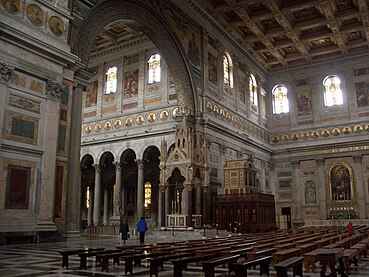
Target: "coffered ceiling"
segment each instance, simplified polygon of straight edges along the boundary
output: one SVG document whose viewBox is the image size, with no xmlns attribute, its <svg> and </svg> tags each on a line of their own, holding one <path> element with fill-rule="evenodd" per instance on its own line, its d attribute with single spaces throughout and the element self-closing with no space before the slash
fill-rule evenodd
<svg viewBox="0 0 369 277">
<path fill-rule="evenodd" d="M 214 17 L 214 19 L 234 37 L 254 59 L 268 71 L 276 71 L 351 56 L 369 53 L 369 0 L 238 0 L 195 0 L 201 7 Z M 105 28 L 98 36 L 92 50 L 93 54 L 128 40 L 142 36 L 141 32 L 135 31 L 131 24 L 125 24 L 128 22 L 114 22 Z"/>
<path fill-rule="evenodd" d="M 369 27 L 368 0 L 254 0 L 197 0 L 199 4 L 216 19 L 219 24 L 223 27 L 263 66 L 268 70 L 272 71 L 295 67 L 359 54 L 368 53 Z"/>
</svg>

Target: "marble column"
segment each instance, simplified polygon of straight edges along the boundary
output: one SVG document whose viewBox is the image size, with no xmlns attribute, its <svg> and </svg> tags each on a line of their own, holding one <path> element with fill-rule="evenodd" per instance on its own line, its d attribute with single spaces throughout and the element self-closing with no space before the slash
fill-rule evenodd
<svg viewBox="0 0 369 277">
<path fill-rule="evenodd" d="M 294 210 L 294 214 L 293 216 L 294 220 L 294 224 L 299 225 L 303 223 L 302 214 L 302 205 L 301 196 L 300 175 L 300 165 L 299 161 L 294 161 L 293 163 L 292 161 L 293 171 L 293 177 L 292 181 L 293 185 L 293 190 Z"/>
<path fill-rule="evenodd" d="M 203 224 L 207 224 L 208 222 L 208 218 L 207 203 L 207 199 L 208 187 L 209 186 L 205 185 L 203 187 L 203 195 L 202 193 L 203 200 L 203 204 L 202 208 L 203 206 L 202 215 L 202 220 Z"/>
<path fill-rule="evenodd" d="M 57 229 L 53 221 L 53 216 L 54 204 L 53 197 L 55 194 L 55 180 L 56 158 L 56 153 L 58 137 L 59 118 L 60 108 L 60 103 L 63 90 L 63 86 L 50 80 L 46 82 L 46 90 L 45 88 L 46 99 L 44 116 L 43 151 L 41 168 L 40 197 L 40 207 L 38 217 L 38 229 L 47 230 L 45 229 Z M 75 185 L 79 187 L 79 180 L 80 167 L 78 163 L 76 168 L 78 179 Z M 79 206 L 77 206 L 77 211 L 80 211 Z"/>
<path fill-rule="evenodd" d="M 353 156 L 355 168 L 354 173 L 354 188 L 356 183 L 356 185 L 355 192 L 359 209 L 359 213 L 358 216 L 360 219 L 364 219 L 368 217 L 367 216 L 365 205 L 365 191 L 363 179 L 362 164 L 362 156 L 360 155 L 357 155 Z"/>
<path fill-rule="evenodd" d="M 199 215 L 201 214 L 202 202 L 201 204 L 202 200 L 202 188 L 200 183 L 197 183 L 195 187 L 196 187 L 196 193 L 195 208 L 196 206 L 195 211 L 195 212 L 198 216 Z"/>
<path fill-rule="evenodd" d="M 189 183 L 186 183 L 185 185 L 185 189 L 187 192 L 187 205 L 186 203 L 187 211 L 187 224 L 188 228 L 192 228 L 193 227 L 192 216 L 192 196 L 193 184 Z"/>
<path fill-rule="evenodd" d="M 327 218 L 327 201 L 328 201 L 325 181 L 324 170 L 324 160 L 323 158 L 315 159 L 317 171 L 317 179 L 319 183 L 316 184 L 317 192 L 317 203 L 319 204 L 320 210 L 320 219 L 322 220 L 326 220 Z"/>
<path fill-rule="evenodd" d="M 165 198 L 166 186 L 163 184 L 159 184 L 159 190 L 158 209 L 158 226 L 161 227 L 165 227 Z"/>
<path fill-rule="evenodd" d="M 0 138 L 4 137 L 2 133 L 5 128 L 3 125 L 4 124 L 5 108 L 6 95 L 8 94 L 8 89 L 7 85 L 10 79 L 12 73 L 14 69 L 14 67 L 9 66 L 3 63 L 0 63 Z M 1 142 L 0 144 L 0 150 L 1 148 Z"/>
<path fill-rule="evenodd" d="M 122 197 L 122 193 L 121 174 L 121 163 L 119 162 L 115 162 L 113 163 L 114 165 L 116 174 L 115 177 L 115 189 L 114 200 L 113 205 L 114 203 L 113 212 L 113 217 L 116 218 L 121 216 L 119 215 L 124 215 L 124 213 L 122 205 L 122 200 L 121 202 Z"/>
<path fill-rule="evenodd" d="M 104 202 L 103 209 L 104 207 L 103 214 L 103 225 L 107 226 L 108 224 L 109 205 L 109 192 L 107 187 L 105 187 L 104 190 Z"/>
<path fill-rule="evenodd" d="M 167 187 L 164 194 L 165 194 L 164 204 L 165 206 L 165 212 L 164 210 L 165 216 L 165 222 L 166 226 L 168 226 L 168 222 L 167 215 L 169 214 L 171 205 L 170 204 L 169 187 Z"/>
<path fill-rule="evenodd" d="M 99 164 L 94 164 L 95 172 L 95 185 L 94 196 L 93 215 L 93 225 L 97 226 L 98 225 L 100 224 L 100 213 L 101 189 L 101 169 Z"/>
<path fill-rule="evenodd" d="M 136 159 L 135 161 L 136 161 L 138 169 L 137 189 L 137 219 L 139 219 L 144 216 L 144 161 L 140 159 Z"/>
<path fill-rule="evenodd" d="M 80 164 L 81 131 L 82 119 L 82 105 L 83 93 L 86 87 L 76 84 L 73 90 L 72 97 L 72 102 L 71 113 L 74 119 L 70 121 L 70 136 L 69 140 L 68 161 L 67 192 L 66 205 L 66 232 L 75 232 L 79 230 L 80 222 L 80 207 L 81 195 L 80 172 L 79 168 Z M 93 193 L 90 189 L 90 198 L 92 203 L 92 198 Z M 90 207 L 93 205 L 90 202 Z"/>
</svg>

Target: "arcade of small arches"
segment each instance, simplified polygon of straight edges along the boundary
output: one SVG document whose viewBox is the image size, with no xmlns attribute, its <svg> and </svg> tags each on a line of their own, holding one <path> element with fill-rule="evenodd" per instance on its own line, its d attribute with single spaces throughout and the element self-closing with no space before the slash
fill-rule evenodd
<svg viewBox="0 0 369 277">
<path fill-rule="evenodd" d="M 192 190 L 192 186 L 188 186 L 181 166 L 173 168 L 165 183 L 161 185 L 161 152 L 156 146 L 148 146 L 140 157 L 137 150 L 127 149 L 117 158 L 112 152 L 104 152 L 97 158 L 88 153 L 81 157 L 81 208 L 80 212 L 81 222 L 90 226 L 106 226 L 119 224 L 123 217 L 133 221 L 143 216 L 152 225 L 160 227 L 171 227 L 176 221 L 174 217 L 179 218 L 182 227 L 202 226 L 201 222 L 207 218 L 202 213 L 203 199 L 202 192 L 207 193 L 202 184 L 202 179 L 198 170 L 193 178 L 192 184 L 196 189 Z M 176 147 L 172 145 L 169 149 L 168 154 Z M 191 191 L 191 197 L 188 196 Z"/>
</svg>

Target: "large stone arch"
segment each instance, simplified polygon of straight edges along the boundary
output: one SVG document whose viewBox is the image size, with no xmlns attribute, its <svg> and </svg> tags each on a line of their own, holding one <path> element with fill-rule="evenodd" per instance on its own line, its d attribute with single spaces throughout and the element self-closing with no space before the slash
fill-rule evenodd
<svg viewBox="0 0 369 277">
<path fill-rule="evenodd" d="M 92 45 L 98 33 L 108 24 L 117 20 L 124 20 L 126 24 L 141 31 L 156 45 L 169 67 L 176 88 L 178 105 L 180 114 L 196 115 L 195 91 L 189 66 L 183 50 L 175 36 L 168 26 L 160 13 L 155 8 L 154 4 L 147 0 L 103 0 L 96 4 L 90 11 L 88 15 L 84 20 L 71 51 L 82 59 L 82 63 L 87 66 Z"/>
</svg>

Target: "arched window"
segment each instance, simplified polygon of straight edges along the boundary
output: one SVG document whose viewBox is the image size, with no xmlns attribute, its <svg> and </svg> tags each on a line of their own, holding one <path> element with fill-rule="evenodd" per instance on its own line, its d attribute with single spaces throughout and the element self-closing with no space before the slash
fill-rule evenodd
<svg viewBox="0 0 369 277">
<path fill-rule="evenodd" d="M 117 90 L 117 67 L 114 66 L 109 68 L 106 73 L 106 87 L 105 94 L 111 94 L 116 92 Z"/>
<path fill-rule="evenodd" d="M 325 78 L 323 82 L 324 90 L 324 103 L 326 107 L 329 107 L 337 105 L 342 105 L 343 103 L 343 98 L 342 91 L 340 86 L 341 82 L 339 78 L 334 75 L 330 75 Z"/>
<path fill-rule="evenodd" d="M 256 80 L 253 74 L 250 74 L 249 81 L 249 88 L 250 102 L 252 106 L 258 107 L 258 102 L 257 89 L 257 85 Z"/>
<path fill-rule="evenodd" d="M 275 114 L 288 113 L 289 111 L 289 105 L 287 93 L 287 88 L 283 85 L 278 85 L 274 87 L 272 91 L 273 99 L 273 113 Z"/>
<path fill-rule="evenodd" d="M 150 209 L 151 205 L 151 195 L 152 193 L 151 184 L 150 182 L 146 182 L 145 185 L 145 193 L 144 206 L 146 209 Z"/>
<path fill-rule="evenodd" d="M 223 69 L 224 81 L 224 85 L 229 87 L 232 88 L 233 88 L 233 80 L 232 69 L 233 71 L 232 61 L 230 55 L 227 53 L 226 52 L 223 56 Z"/>
<path fill-rule="evenodd" d="M 158 54 L 154 54 L 152 55 L 151 55 L 148 61 L 148 84 L 156 83 L 161 81 L 161 65 L 160 60 L 161 62 L 161 56 Z"/>
</svg>

